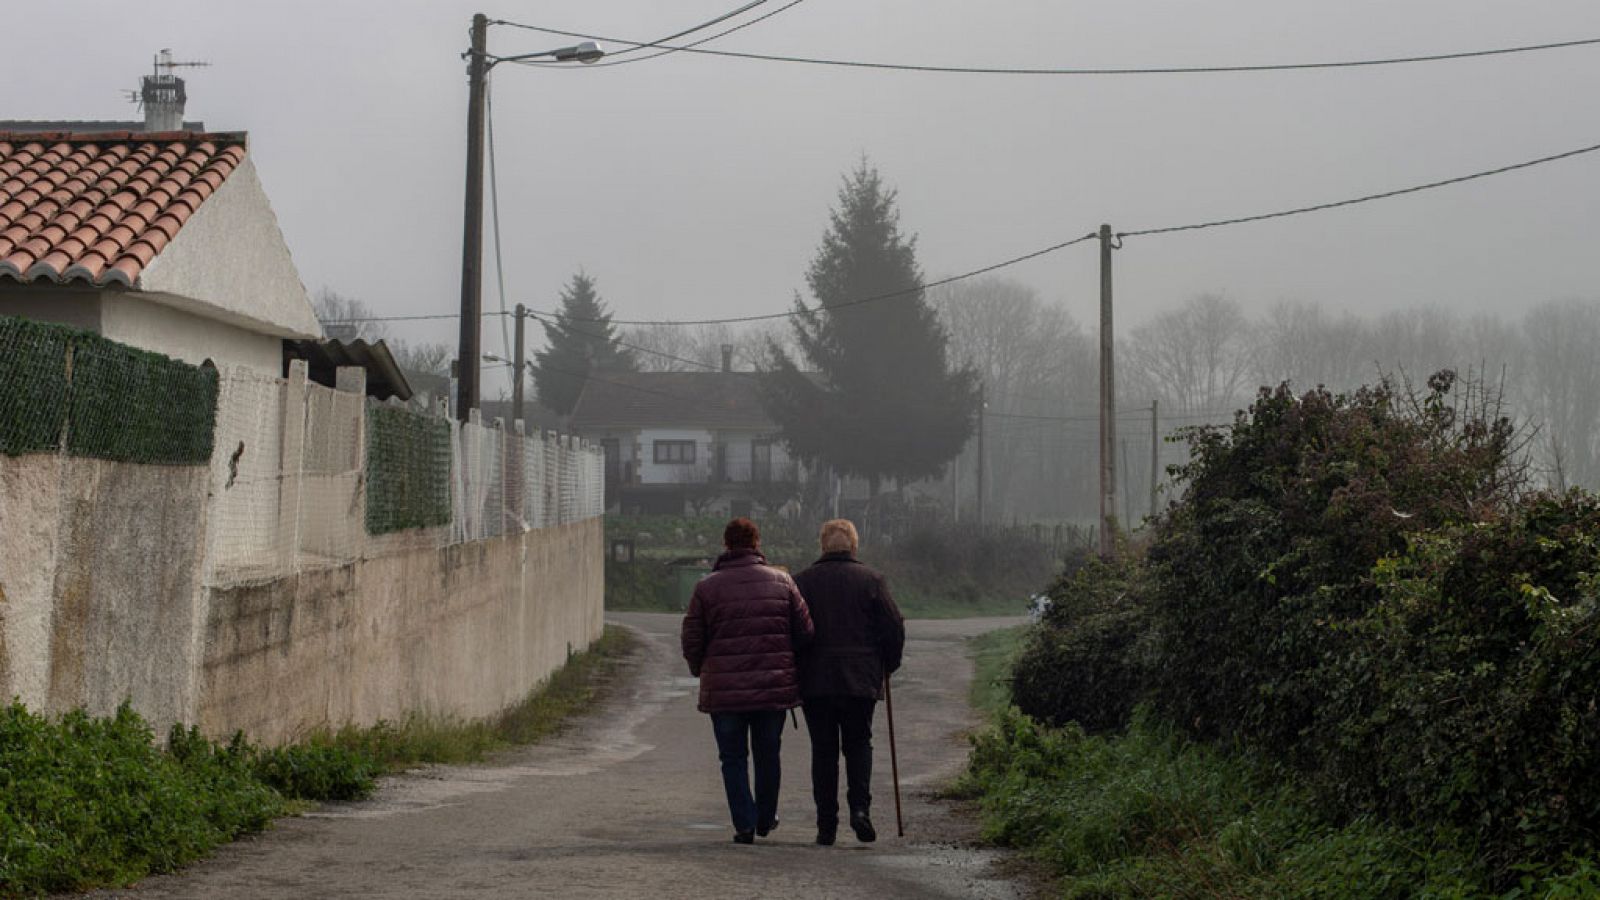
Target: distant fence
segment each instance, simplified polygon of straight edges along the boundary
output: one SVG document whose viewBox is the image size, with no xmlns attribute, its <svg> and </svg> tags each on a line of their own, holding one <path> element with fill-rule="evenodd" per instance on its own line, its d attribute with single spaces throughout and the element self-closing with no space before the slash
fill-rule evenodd
<svg viewBox="0 0 1600 900">
<path fill-rule="evenodd" d="M 367 400 L 359 370 L 347 370 L 338 390 L 308 381 L 298 365 L 287 378 L 274 378 L 243 368 L 222 373 L 212 490 L 211 537 L 205 583 L 215 585 L 272 579 L 297 570 L 343 564 L 382 551 L 386 541 L 401 541 L 405 547 L 462 543 L 579 521 L 603 513 L 603 456 L 599 449 L 568 437 L 546 434 L 524 435 L 511 428 L 457 422 L 441 415 Z"/>
</svg>

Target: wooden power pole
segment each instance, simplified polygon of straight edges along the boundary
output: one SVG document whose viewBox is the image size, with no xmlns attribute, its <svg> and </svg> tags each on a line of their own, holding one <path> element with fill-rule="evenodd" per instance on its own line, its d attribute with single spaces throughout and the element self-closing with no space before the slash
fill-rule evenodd
<svg viewBox="0 0 1600 900">
<path fill-rule="evenodd" d="M 513 408 L 513 420 L 525 421 L 524 410 L 524 375 L 526 367 L 525 358 L 525 325 L 527 314 L 525 304 L 518 303 L 515 308 L 514 371 L 514 379 L 512 400 Z"/>
<path fill-rule="evenodd" d="M 468 421 L 472 409 L 479 407 L 481 363 L 480 335 L 482 303 L 481 290 L 483 173 L 484 161 L 485 87 L 487 74 L 486 37 L 488 20 L 481 12 L 473 17 L 468 65 L 469 91 L 460 318 L 458 365 L 458 419 Z"/>
<path fill-rule="evenodd" d="M 985 384 L 980 381 L 978 399 L 977 458 L 977 472 L 976 476 L 977 496 L 976 515 L 980 533 L 986 524 L 986 475 L 985 468 L 986 458 L 985 451 L 986 417 Z"/>
<path fill-rule="evenodd" d="M 1151 410 L 1150 479 L 1149 496 L 1149 514 L 1153 523 L 1157 513 L 1157 506 L 1159 475 L 1159 438 L 1158 400 L 1153 399 Z"/>
<path fill-rule="evenodd" d="M 1115 403 L 1112 286 L 1112 264 L 1113 236 L 1110 224 L 1102 224 L 1099 231 L 1101 254 L 1100 330 L 1099 335 L 1100 367 L 1099 528 L 1099 550 L 1102 557 L 1109 557 L 1115 552 L 1115 537 L 1114 533 L 1116 468 Z"/>
</svg>

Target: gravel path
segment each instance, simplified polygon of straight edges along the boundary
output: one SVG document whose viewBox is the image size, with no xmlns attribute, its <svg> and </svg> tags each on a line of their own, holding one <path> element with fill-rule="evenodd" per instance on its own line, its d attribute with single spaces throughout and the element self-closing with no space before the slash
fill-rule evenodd
<svg viewBox="0 0 1600 900">
<path fill-rule="evenodd" d="M 874 818 L 881 836 L 875 845 L 859 845 L 845 827 L 835 848 L 815 847 L 810 793 L 805 729 L 784 731 L 784 779 L 779 830 L 752 846 L 733 845 L 708 718 L 695 710 L 695 686 L 677 653 L 677 616 L 614 613 L 613 620 L 642 633 L 641 649 L 624 669 L 609 702 L 554 740 L 506 754 L 487 766 L 430 768 L 385 780 L 372 800 L 328 806 L 234 845 L 178 875 L 150 879 L 130 890 L 101 893 L 110 898 L 449 897 L 674 898 L 1012 898 L 1023 892 L 1000 872 L 993 854 L 970 846 L 970 824 L 929 799 L 929 791 L 959 770 L 967 752 L 962 733 L 976 721 L 966 702 L 971 668 L 963 638 L 1016 621 L 994 619 L 911 622 L 904 669 L 895 677 L 896 721 L 908 837 L 895 838 L 887 736 L 881 704 L 875 727 Z"/>
</svg>

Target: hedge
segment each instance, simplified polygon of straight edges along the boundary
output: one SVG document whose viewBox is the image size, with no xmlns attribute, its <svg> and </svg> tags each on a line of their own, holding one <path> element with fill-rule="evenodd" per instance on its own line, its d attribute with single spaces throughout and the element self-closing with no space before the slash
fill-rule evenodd
<svg viewBox="0 0 1600 900">
<path fill-rule="evenodd" d="M 445 420 L 396 407 L 371 405 L 366 418 L 367 440 L 366 476 L 367 480 L 366 531 L 374 535 L 410 529 L 448 524 L 451 519 L 450 473 L 451 469 L 450 424 Z"/>
<path fill-rule="evenodd" d="M 219 379 L 214 368 L 193 366 L 65 326 L 0 316 L 0 453 L 13 456 L 62 451 L 74 456 L 149 464 L 186 465 L 206 463 L 212 455 Z"/>
</svg>

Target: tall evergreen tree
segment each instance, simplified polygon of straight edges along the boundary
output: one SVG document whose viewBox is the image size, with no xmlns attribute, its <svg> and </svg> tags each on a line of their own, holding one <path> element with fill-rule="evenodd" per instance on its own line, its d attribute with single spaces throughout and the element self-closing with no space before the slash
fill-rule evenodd
<svg viewBox="0 0 1600 900">
<path fill-rule="evenodd" d="M 608 310 L 596 291 L 594 279 L 579 271 L 562 291 L 560 308 L 553 322 L 541 319 L 548 345 L 535 353 L 533 376 L 538 397 L 542 404 L 561 415 L 569 415 L 575 406 L 585 381 L 591 372 L 602 371 L 635 370 L 636 364 L 631 354 L 620 345 Z"/>
<path fill-rule="evenodd" d="M 797 295 L 793 328 L 798 352 L 792 356 L 776 345 L 771 347 L 772 367 L 763 380 L 766 404 L 791 451 L 804 460 L 825 462 L 841 473 L 869 478 L 875 495 L 883 478 L 908 479 L 934 475 L 961 450 L 972 432 L 977 400 L 976 375 L 969 369 L 951 370 L 947 357 L 948 335 L 920 289 L 923 279 L 915 254 L 915 237 L 900 234 L 895 190 L 885 187 L 877 170 L 865 161 L 844 179 L 830 223 L 806 275 L 817 306 L 807 307 Z M 891 298 L 857 302 L 891 293 Z"/>
</svg>

